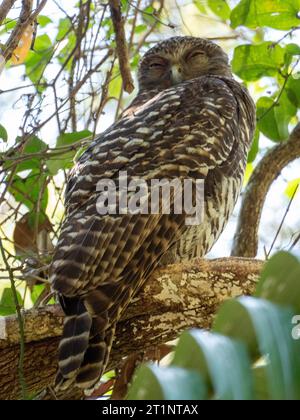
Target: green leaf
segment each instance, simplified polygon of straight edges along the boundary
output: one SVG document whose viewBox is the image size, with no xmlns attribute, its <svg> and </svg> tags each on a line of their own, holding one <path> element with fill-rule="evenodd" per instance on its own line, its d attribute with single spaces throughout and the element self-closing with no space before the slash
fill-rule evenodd
<svg viewBox="0 0 300 420">
<path fill-rule="evenodd" d="M 65 38 L 66 35 L 70 30 L 72 26 L 72 23 L 69 18 L 64 18 L 59 20 L 58 28 L 58 32 L 56 38 L 57 41 L 59 41 Z"/>
<path fill-rule="evenodd" d="M 1 35 L 5 34 L 15 28 L 15 27 L 17 23 L 17 19 L 6 18 L 3 22 L 1 26 L 3 26 L 3 29 L 0 30 L 0 35 Z"/>
<path fill-rule="evenodd" d="M 256 128 L 252 144 L 251 148 L 248 154 L 248 163 L 253 163 L 259 151 L 259 144 L 260 132 L 257 126 Z"/>
<path fill-rule="evenodd" d="M 288 53 L 292 55 L 300 55 L 300 47 L 299 45 L 294 43 L 287 44 L 285 48 Z"/>
<path fill-rule="evenodd" d="M 288 306 L 292 306 L 296 312 L 300 314 L 300 263 L 296 257 L 289 253 L 281 251 L 270 258 L 270 259 L 265 266 L 261 274 L 259 283 L 258 283 L 255 295 L 262 298 L 269 300 L 277 304 Z"/>
<path fill-rule="evenodd" d="M 47 150 L 47 146 L 42 140 L 35 136 L 28 139 L 21 153 L 16 153 L 16 159 L 26 157 L 27 154 L 29 158 L 25 160 L 18 164 L 16 168 L 16 173 L 21 171 L 33 169 L 37 169 L 41 168 L 42 164 L 42 158 L 39 157 L 35 158 L 30 156 L 31 154 L 40 153 Z M 19 137 L 16 139 L 16 143 L 23 139 Z"/>
<path fill-rule="evenodd" d="M 285 191 L 286 196 L 290 199 L 296 194 L 294 193 L 299 193 L 300 189 L 300 177 L 289 182 L 288 183 L 287 187 Z"/>
<path fill-rule="evenodd" d="M 293 340 L 291 332 L 293 313 L 290 309 L 281 308 L 266 300 L 249 297 L 242 297 L 236 300 L 232 300 L 225 302 L 219 311 L 214 326 L 214 331 L 242 341 L 246 344 L 252 355 L 267 357 L 266 372 L 269 398 L 274 399 L 300 399 L 300 360 L 299 356 L 300 346 L 300 342 Z"/>
<path fill-rule="evenodd" d="M 9 315 L 17 313 L 16 312 L 16 308 L 13 293 L 11 288 L 4 288 L 2 292 L 1 298 L 0 301 L 0 316 L 5 316 Z M 22 305 L 23 301 L 19 292 L 17 292 L 17 296 L 19 305 Z"/>
<path fill-rule="evenodd" d="M 297 113 L 297 109 L 294 105 L 289 99 L 287 92 L 284 91 L 281 95 L 278 104 L 272 98 L 266 97 L 262 97 L 258 100 L 257 105 L 257 111 L 258 127 L 263 134 L 269 138 L 274 141 L 282 141 L 288 138 L 289 134 L 288 126 L 291 120 Z"/>
<path fill-rule="evenodd" d="M 289 100 L 298 108 L 300 108 L 300 79 L 296 79 L 290 76 L 286 85 L 286 90 Z"/>
<path fill-rule="evenodd" d="M 50 60 L 52 56 L 53 47 L 50 38 L 46 33 L 36 38 L 34 46 L 34 51 L 30 51 L 25 61 L 26 74 L 33 83 L 44 82 L 43 75 L 45 67 Z M 39 92 L 43 91 L 44 89 L 41 85 L 38 89 Z"/>
<path fill-rule="evenodd" d="M 232 10 L 231 17 L 231 24 L 232 28 L 242 25 L 254 29 L 258 27 L 265 26 L 281 30 L 289 30 L 300 25 L 300 18 L 299 14 L 300 10 L 300 4 L 299 0 L 243 0 Z"/>
<path fill-rule="evenodd" d="M 39 205 L 40 211 L 45 212 L 47 206 L 48 200 L 48 190 L 46 186 L 46 174 L 39 171 L 41 170 L 34 169 L 24 178 L 20 177 L 19 175 L 15 175 L 10 187 L 9 188 L 9 192 L 14 196 L 15 200 L 22 203 L 27 206 L 29 210 L 35 210 L 39 200 Z M 41 195 L 41 190 L 43 192 Z"/>
<path fill-rule="evenodd" d="M 232 68 L 234 73 L 244 80 L 249 81 L 254 81 L 259 79 L 264 76 L 273 76 L 278 74 L 278 72 L 284 64 L 285 50 L 278 45 L 274 45 L 270 42 L 265 42 L 259 45 L 241 45 L 235 48 L 232 63 Z"/>
<path fill-rule="evenodd" d="M 148 365 L 142 365 L 137 372 L 128 394 L 127 399 L 132 400 L 203 400 L 206 395 L 206 388 L 201 377 L 196 372 L 183 369 L 176 367 L 167 367 L 161 368 L 150 364 Z"/>
<path fill-rule="evenodd" d="M 135 35 L 136 34 L 139 34 L 145 32 L 147 29 L 147 25 L 143 24 L 139 24 L 141 25 L 137 25 L 134 30 Z"/>
<path fill-rule="evenodd" d="M 0 139 L 1 139 L 5 142 L 7 142 L 8 138 L 8 135 L 6 130 L 4 126 L 0 124 Z"/>
<path fill-rule="evenodd" d="M 208 5 L 215 15 L 219 16 L 221 19 L 225 20 L 229 19 L 231 11 L 231 10 L 226 1 L 227 0 L 208 0 Z"/>
<path fill-rule="evenodd" d="M 193 0 L 193 3 L 197 8 L 201 14 L 205 14 L 207 13 L 206 8 L 206 3 L 203 2 L 203 0 Z"/>
<path fill-rule="evenodd" d="M 253 399 L 253 386 L 251 376 L 250 362 L 244 345 L 219 334 L 213 334 L 203 331 L 194 329 L 183 333 L 177 346 L 172 364 L 183 368 L 197 371 L 203 378 L 212 387 L 215 399 L 230 400 L 248 400 Z"/>
<path fill-rule="evenodd" d="M 33 304 L 34 304 L 41 294 L 45 288 L 45 285 L 43 284 L 37 284 L 39 285 L 34 285 L 31 291 L 31 299 Z"/>
<path fill-rule="evenodd" d="M 37 17 L 37 21 L 40 26 L 41 27 L 43 28 L 44 27 L 48 25 L 48 24 L 53 22 L 48 16 L 40 15 Z"/>
<path fill-rule="evenodd" d="M 65 133 L 61 135 L 57 138 L 56 146 L 57 148 L 65 146 L 70 146 L 75 145 L 74 149 L 67 151 L 61 150 L 61 154 L 58 156 L 51 157 L 51 159 L 47 160 L 46 164 L 51 174 L 54 175 L 61 169 L 70 169 L 74 164 L 74 158 L 76 154 L 78 149 L 80 148 L 80 144 L 76 145 L 78 143 L 82 140 L 92 135 L 92 133 L 88 130 L 84 130 L 77 132 L 69 133 Z"/>
</svg>

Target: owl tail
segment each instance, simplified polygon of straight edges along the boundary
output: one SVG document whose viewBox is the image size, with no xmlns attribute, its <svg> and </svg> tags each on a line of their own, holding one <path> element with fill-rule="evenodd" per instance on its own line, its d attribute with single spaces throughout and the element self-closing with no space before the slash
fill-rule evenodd
<svg viewBox="0 0 300 420">
<path fill-rule="evenodd" d="M 84 355 L 89 343 L 90 331 L 92 324 L 92 318 L 87 310 L 83 300 L 80 298 L 72 298 L 61 296 L 60 301 L 62 307 L 65 313 L 65 318 L 64 322 L 63 335 L 59 345 L 59 371 L 57 375 L 55 384 L 56 388 L 67 389 L 74 380 L 75 375 L 82 363 Z"/>
<path fill-rule="evenodd" d="M 66 315 L 64 323 L 63 336 L 59 346 L 59 369 L 54 386 L 58 390 L 64 390 L 73 385 L 84 389 L 93 387 L 100 378 L 106 366 L 114 333 L 114 327 L 108 324 L 107 308 L 110 302 L 105 294 L 100 290 L 96 290 L 80 298 L 74 298 L 60 297 L 61 304 Z"/>
</svg>

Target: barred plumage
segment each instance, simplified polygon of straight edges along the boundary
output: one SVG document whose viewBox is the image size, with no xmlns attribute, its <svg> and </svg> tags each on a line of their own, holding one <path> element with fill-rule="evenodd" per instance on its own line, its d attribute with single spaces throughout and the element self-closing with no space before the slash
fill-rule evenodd
<svg viewBox="0 0 300 420">
<path fill-rule="evenodd" d="M 207 40 L 190 37 L 175 37 L 158 44 L 147 52 L 141 62 L 139 72 L 139 94 L 118 121 L 96 139 L 81 157 L 71 173 L 66 193 L 66 215 L 50 272 L 53 291 L 58 293 L 66 315 L 63 338 L 59 350 L 59 370 L 57 382 L 61 388 L 75 385 L 85 388 L 94 387 L 105 368 L 113 339 L 116 322 L 134 295 L 141 287 L 159 263 L 203 255 L 208 252 L 221 233 L 233 209 L 241 188 L 248 150 L 252 139 L 255 121 L 255 107 L 246 89 L 232 78 L 226 55 L 218 46 Z M 102 215 L 97 212 L 96 204 L 99 194 L 95 189 L 99 180 L 106 179 L 116 180 L 121 171 L 126 171 L 129 181 L 138 177 L 150 182 L 152 178 L 163 179 L 203 179 L 205 187 L 205 211 L 203 223 L 197 226 L 186 226 L 184 214 L 174 214 L 175 191 L 173 195 L 172 214 L 128 214 Z"/>
</svg>

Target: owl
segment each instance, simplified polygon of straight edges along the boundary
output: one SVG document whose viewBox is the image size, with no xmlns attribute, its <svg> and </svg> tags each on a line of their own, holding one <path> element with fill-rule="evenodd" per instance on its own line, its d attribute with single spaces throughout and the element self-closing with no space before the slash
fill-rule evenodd
<svg viewBox="0 0 300 420">
<path fill-rule="evenodd" d="M 147 51 L 141 60 L 138 72 L 138 94 L 118 120 L 95 140 L 82 155 L 70 173 L 65 196 L 66 214 L 50 270 L 50 279 L 53 291 L 57 294 L 65 314 L 63 335 L 59 347 L 59 367 L 55 385 L 61 389 L 76 386 L 86 389 L 95 387 L 106 367 L 114 337 L 116 324 L 133 298 L 143 286 L 157 265 L 206 255 L 222 232 L 232 212 L 241 189 L 247 157 L 255 127 L 255 106 L 246 89 L 233 79 L 227 56 L 219 46 L 209 40 L 193 37 L 173 37 L 159 43 Z M 108 211 L 107 201 L 112 193 L 120 193 L 121 176 L 126 175 L 127 182 L 139 179 L 149 185 L 153 179 L 203 181 L 203 212 L 201 223 L 186 224 L 187 211 L 175 212 L 175 204 L 179 196 L 179 188 L 172 189 L 170 211 L 165 213 L 160 201 L 155 212 Z M 98 186 L 104 180 L 117 186 L 106 194 Z M 120 194 L 117 200 L 120 205 Z"/>
</svg>

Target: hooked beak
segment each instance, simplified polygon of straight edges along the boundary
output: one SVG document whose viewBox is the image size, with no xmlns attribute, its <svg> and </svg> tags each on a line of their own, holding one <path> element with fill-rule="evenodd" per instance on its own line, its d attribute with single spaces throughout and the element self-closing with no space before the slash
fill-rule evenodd
<svg viewBox="0 0 300 420">
<path fill-rule="evenodd" d="M 178 64 L 173 64 L 171 68 L 171 79 L 173 84 L 177 84 L 182 82 L 183 81 L 182 70 Z"/>
</svg>

